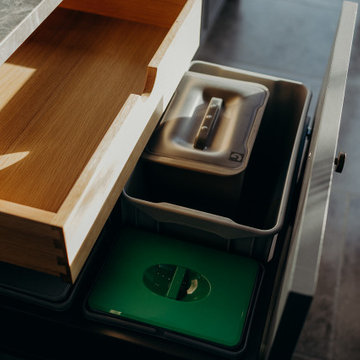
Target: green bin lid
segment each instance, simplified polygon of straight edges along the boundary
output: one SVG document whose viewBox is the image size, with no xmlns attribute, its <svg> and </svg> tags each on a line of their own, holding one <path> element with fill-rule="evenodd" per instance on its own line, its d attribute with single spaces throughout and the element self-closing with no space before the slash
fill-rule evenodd
<svg viewBox="0 0 360 360">
<path fill-rule="evenodd" d="M 119 232 L 117 241 L 94 286 L 88 300 L 88 305 L 91 311 L 111 314 L 116 317 L 135 320 L 143 323 L 219 344 L 232 347 L 240 342 L 260 266 L 254 260 L 153 233 L 127 227 Z"/>
</svg>

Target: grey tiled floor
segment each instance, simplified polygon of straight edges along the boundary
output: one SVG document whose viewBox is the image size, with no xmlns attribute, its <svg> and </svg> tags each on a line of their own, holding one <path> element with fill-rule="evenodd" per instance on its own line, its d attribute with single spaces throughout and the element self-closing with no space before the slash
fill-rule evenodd
<svg viewBox="0 0 360 360">
<path fill-rule="evenodd" d="M 348 154 L 347 162 L 342 174 L 334 174 L 333 185 L 320 268 L 317 291 L 292 360 L 360 360 L 360 289 L 358 285 L 360 278 L 360 175 L 360 34 L 358 21 L 354 42 L 339 140 L 338 149 Z M 302 81 L 311 88 L 316 98 L 319 90 L 334 36 L 342 0 L 228 0 L 205 44 L 196 55 L 198 59 L 289 78 Z M 314 112 L 315 106 L 314 101 L 309 114 Z"/>
</svg>

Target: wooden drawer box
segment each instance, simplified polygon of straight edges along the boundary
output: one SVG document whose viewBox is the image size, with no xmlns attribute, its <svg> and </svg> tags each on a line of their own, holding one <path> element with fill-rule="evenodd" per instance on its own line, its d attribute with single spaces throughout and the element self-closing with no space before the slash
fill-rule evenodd
<svg viewBox="0 0 360 360">
<path fill-rule="evenodd" d="M 74 282 L 152 131 L 198 47 L 200 27 L 201 0 L 105 0 L 65 0 L 0 68 L 0 260 L 64 277 L 70 282 Z"/>
</svg>

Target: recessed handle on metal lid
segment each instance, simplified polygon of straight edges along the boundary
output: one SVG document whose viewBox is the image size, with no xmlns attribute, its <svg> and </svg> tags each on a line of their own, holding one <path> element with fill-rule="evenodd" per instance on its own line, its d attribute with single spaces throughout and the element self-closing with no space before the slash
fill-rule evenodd
<svg viewBox="0 0 360 360">
<path fill-rule="evenodd" d="M 206 110 L 199 129 L 195 138 L 194 144 L 194 148 L 201 150 L 203 150 L 207 144 L 209 138 L 215 126 L 217 120 L 220 114 L 222 105 L 223 103 L 223 99 L 215 97 L 212 97 Z"/>
</svg>

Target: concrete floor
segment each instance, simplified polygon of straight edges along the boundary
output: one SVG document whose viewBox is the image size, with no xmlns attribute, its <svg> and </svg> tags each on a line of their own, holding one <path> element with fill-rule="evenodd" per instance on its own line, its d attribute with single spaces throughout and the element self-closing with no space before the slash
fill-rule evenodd
<svg viewBox="0 0 360 360">
<path fill-rule="evenodd" d="M 358 137 L 360 133 L 360 58 L 359 26 L 358 22 L 354 41 L 341 127 L 337 150 L 347 152 L 348 158 L 342 175 L 335 173 L 334 177 L 317 290 L 316 294 L 292 360 L 351 360 L 360 359 L 360 290 L 358 284 L 360 277 L 360 267 L 358 263 L 360 252 L 359 220 L 360 216 L 360 143 Z M 228 0 L 207 39 L 195 57 L 199 59 L 301 81 L 311 88 L 316 99 L 319 91 L 331 48 L 341 8 L 342 0 Z M 312 101 L 310 112 L 311 116 L 315 109 L 316 101 Z"/>
</svg>

